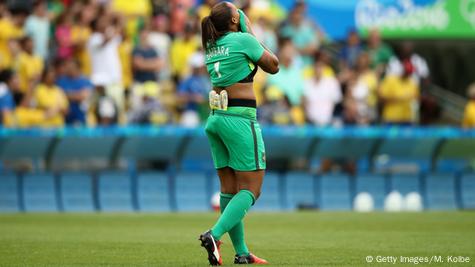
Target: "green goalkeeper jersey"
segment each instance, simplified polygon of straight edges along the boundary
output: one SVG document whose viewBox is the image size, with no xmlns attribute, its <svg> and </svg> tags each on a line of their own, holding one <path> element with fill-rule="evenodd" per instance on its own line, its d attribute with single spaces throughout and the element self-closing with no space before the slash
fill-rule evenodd
<svg viewBox="0 0 475 267">
<path fill-rule="evenodd" d="M 257 41 L 255 37 L 248 33 L 236 32 L 230 32 L 216 40 L 215 44 L 207 48 L 205 54 L 205 61 L 213 86 L 220 87 L 226 87 L 238 82 L 248 76 L 256 67 L 256 63 L 260 58 L 264 51 L 263 46 Z"/>
</svg>

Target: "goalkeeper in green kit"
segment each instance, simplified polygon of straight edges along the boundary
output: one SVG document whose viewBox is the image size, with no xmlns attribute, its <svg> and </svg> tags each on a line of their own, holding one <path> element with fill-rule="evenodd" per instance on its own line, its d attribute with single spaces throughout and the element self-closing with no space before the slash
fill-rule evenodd
<svg viewBox="0 0 475 267">
<path fill-rule="evenodd" d="M 278 72 L 278 60 L 276 56 L 257 41 L 254 35 L 249 21 L 243 12 L 228 2 L 220 2 L 213 7 L 210 14 L 202 20 L 202 41 L 206 56 L 205 61 L 213 86 L 209 96 L 211 113 L 207 121 L 206 130 L 210 145 L 214 164 L 221 182 L 220 208 L 222 214 L 214 226 L 208 231 L 200 235 L 201 245 L 207 250 L 209 263 L 213 265 L 222 265 L 222 259 L 220 253 L 220 241 L 225 233 L 229 234 L 236 252 L 234 263 L 239 264 L 266 264 L 266 261 L 255 256 L 249 252 L 244 239 L 244 230 L 242 221 L 246 213 L 259 197 L 266 166 L 265 157 L 265 150 L 260 128 L 256 118 L 256 103 L 253 87 L 253 78 L 259 67 L 266 72 L 273 74 Z"/>
</svg>

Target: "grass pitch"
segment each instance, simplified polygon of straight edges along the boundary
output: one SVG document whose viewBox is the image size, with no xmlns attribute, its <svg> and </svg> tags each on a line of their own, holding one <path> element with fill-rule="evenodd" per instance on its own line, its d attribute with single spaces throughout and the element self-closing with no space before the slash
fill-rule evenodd
<svg viewBox="0 0 475 267">
<path fill-rule="evenodd" d="M 376 263 L 376 256 L 403 256 L 409 257 L 420 256 L 424 257 L 441 256 L 444 263 L 432 263 L 431 266 L 475 266 L 475 212 L 415 213 L 371 213 L 367 214 L 355 213 L 320 212 L 288 213 L 250 213 L 247 217 L 245 223 L 248 245 L 253 253 L 269 260 L 272 266 L 361 266 L 394 265 L 389 263 Z M 198 235 L 212 225 L 218 215 L 213 213 L 193 214 L 18 214 L 0 215 L 0 266 L 208 266 L 204 250 L 199 246 Z M 231 266 L 234 254 L 230 240 L 226 235 L 223 248 L 225 266 Z M 447 262 L 447 256 L 462 256 L 471 258 L 469 263 L 459 263 Z M 367 263 L 366 256 L 373 256 L 373 263 Z M 412 263 L 402 264 L 398 261 L 396 265 L 416 265 Z M 417 264 L 423 266 L 429 264 Z"/>
</svg>

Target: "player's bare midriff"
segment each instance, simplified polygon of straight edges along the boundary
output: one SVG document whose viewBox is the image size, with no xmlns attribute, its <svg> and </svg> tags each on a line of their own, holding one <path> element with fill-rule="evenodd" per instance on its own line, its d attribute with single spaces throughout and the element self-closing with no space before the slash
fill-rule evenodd
<svg viewBox="0 0 475 267">
<path fill-rule="evenodd" d="M 227 87 L 213 87 L 213 90 L 217 92 L 219 94 L 222 90 L 226 90 L 228 95 L 229 100 L 230 99 L 248 99 L 255 100 L 255 96 L 253 88 L 253 83 L 236 83 L 232 85 Z"/>
</svg>

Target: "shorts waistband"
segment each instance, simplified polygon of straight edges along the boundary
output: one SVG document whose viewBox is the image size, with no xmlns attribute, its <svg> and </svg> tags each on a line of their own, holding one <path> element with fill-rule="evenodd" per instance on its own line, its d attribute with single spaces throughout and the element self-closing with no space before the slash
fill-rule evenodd
<svg viewBox="0 0 475 267">
<path fill-rule="evenodd" d="M 209 115 L 218 115 L 231 116 L 244 118 L 252 120 L 256 120 L 257 115 L 256 108 L 249 107 L 235 106 L 229 107 L 229 105 L 227 110 L 211 110 L 211 114 Z"/>
<path fill-rule="evenodd" d="M 256 108 L 257 106 L 256 100 L 248 99 L 241 99 L 238 98 L 234 99 L 229 99 L 228 102 L 228 107 L 245 107 Z"/>
</svg>

